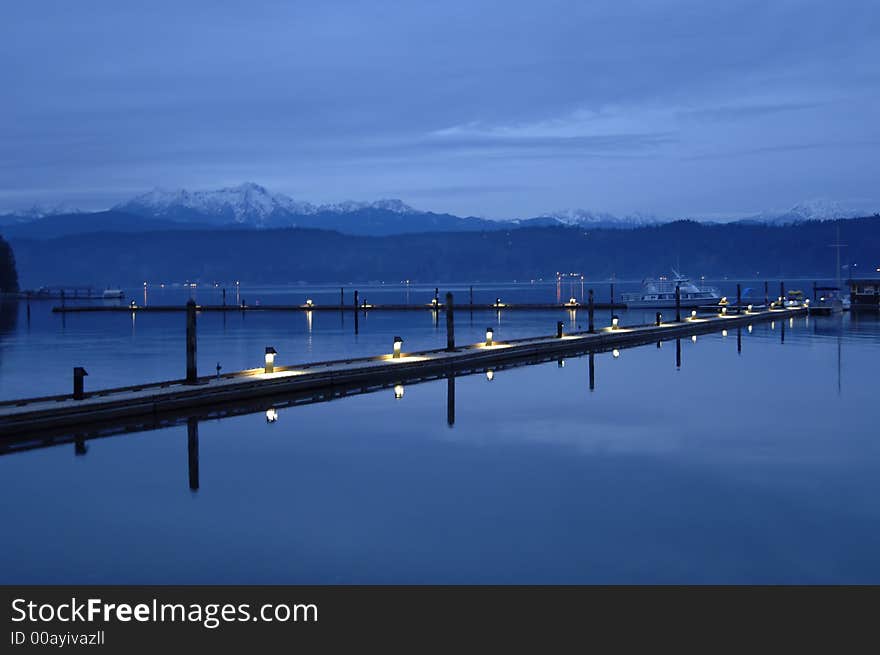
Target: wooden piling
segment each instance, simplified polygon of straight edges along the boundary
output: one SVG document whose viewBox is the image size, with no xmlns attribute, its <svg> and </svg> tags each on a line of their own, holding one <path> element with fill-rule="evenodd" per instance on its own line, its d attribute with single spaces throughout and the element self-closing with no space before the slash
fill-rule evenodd
<svg viewBox="0 0 880 655">
<path fill-rule="evenodd" d="M 681 322 L 681 294 L 680 285 L 681 284 L 677 283 L 675 289 L 676 322 L 679 323 Z"/>
<path fill-rule="evenodd" d="M 191 298 L 186 305 L 186 384 L 198 384 L 196 352 L 197 345 L 196 326 L 196 302 Z"/>
<path fill-rule="evenodd" d="M 588 292 L 588 333 L 595 333 L 594 324 L 594 292 L 592 288 Z"/>
<path fill-rule="evenodd" d="M 447 341 L 447 350 L 451 351 L 455 350 L 454 323 L 453 293 L 447 292 L 445 297 L 446 305 L 446 319 Z"/>
<path fill-rule="evenodd" d="M 84 378 L 87 374 L 86 370 L 82 367 L 75 367 L 73 370 L 73 398 L 76 400 L 80 400 L 84 398 Z"/>
</svg>

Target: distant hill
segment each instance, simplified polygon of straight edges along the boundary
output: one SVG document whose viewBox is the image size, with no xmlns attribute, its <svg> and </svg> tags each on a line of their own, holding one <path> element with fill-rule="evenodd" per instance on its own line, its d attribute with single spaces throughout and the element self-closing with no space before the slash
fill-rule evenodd
<svg viewBox="0 0 880 655">
<path fill-rule="evenodd" d="M 441 232 L 375 237 L 365 237 L 304 228 L 266 229 L 164 230 L 141 233 L 107 232 L 43 240 L 28 238 L 13 238 L 22 284 L 29 287 L 75 282 L 94 286 L 136 284 L 143 280 L 167 281 L 240 279 L 249 283 L 399 281 L 407 278 L 416 282 L 552 278 L 558 270 L 581 272 L 597 280 L 610 277 L 637 279 L 667 273 L 678 264 L 684 274 L 752 278 L 796 276 L 835 276 L 833 251 L 827 246 L 834 241 L 839 222 L 842 242 L 849 244 L 844 257 L 867 273 L 880 266 L 880 218 L 863 218 L 844 221 L 810 221 L 793 225 L 703 224 L 688 220 L 623 230 L 602 228 L 586 230 L 578 227 L 534 227 L 476 232 Z"/>
<path fill-rule="evenodd" d="M 0 233 L 11 239 L 17 238 L 48 239 L 77 234 L 85 234 L 99 232 L 138 233 L 150 231 L 192 229 L 209 229 L 209 225 L 185 224 L 173 221 L 142 217 L 114 210 L 109 210 L 104 212 L 52 215 L 25 222 L 12 222 L 0 227 Z"/>
</svg>

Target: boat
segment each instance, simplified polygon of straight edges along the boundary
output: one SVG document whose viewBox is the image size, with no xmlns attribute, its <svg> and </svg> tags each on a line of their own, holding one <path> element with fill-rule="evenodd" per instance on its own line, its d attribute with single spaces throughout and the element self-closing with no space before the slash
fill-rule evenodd
<svg viewBox="0 0 880 655">
<path fill-rule="evenodd" d="M 103 291 L 102 298 L 106 300 L 113 299 L 120 299 L 124 298 L 124 294 L 123 290 L 119 289 L 112 289 L 108 288 Z"/>
<path fill-rule="evenodd" d="M 694 307 L 718 303 L 721 297 L 717 290 L 712 287 L 698 286 L 685 276 L 674 270 L 672 277 L 662 276 L 656 279 L 645 279 L 642 283 L 642 288 L 640 292 L 622 294 L 621 301 L 629 308 L 667 308 L 676 306 L 676 286 L 680 291 L 680 307 Z"/>
</svg>

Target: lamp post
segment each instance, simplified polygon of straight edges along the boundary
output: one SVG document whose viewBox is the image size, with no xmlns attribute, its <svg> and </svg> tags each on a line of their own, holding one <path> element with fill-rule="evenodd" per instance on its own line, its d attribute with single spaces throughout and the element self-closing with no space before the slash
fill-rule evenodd
<svg viewBox="0 0 880 655">
<path fill-rule="evenodd" d="M 400 336 L 395 336 L 393 340 L 393 352 L 392 357 L 396 359 L 400 358 L 402 348 L 403 340 Z"/>
<path fill-rule="evenodd" d="M 486 330 L 486 338 L 485 345 L 490 348 L 493 344 L 494 335 L 494 331 L 492 327 L 488 327 Z"/>
<path fill-rule="evenodd" d="M 268 345 L 265 349 L 265 367 L 264 371 L 266 374 L 270 374 L 274 372 L 274 364 L 275 356 L 278 352 L 272 347 Z"/>
<path fill-rule="evenodd" d="M 612 320 L 611 329 L 616 331 L 619 327 L 619 318 L 616 314 L 612 316 Z"/>
<path fill-rule="evenodd" d="M 80 400 L 84 398 L 84 376 L 89 375 L 83 367 L 75 367 L 73 371 L 73 398 L 76 400 Z"/>
</svg>

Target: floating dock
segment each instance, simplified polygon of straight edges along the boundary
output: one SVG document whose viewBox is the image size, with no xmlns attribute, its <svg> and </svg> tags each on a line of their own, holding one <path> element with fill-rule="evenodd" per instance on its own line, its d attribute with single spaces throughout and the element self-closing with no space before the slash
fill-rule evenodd
<svg viewBox="0 0 880 655">
<path fill-rule="evenodd" d="M 409 311 L 446 311 L 445 303 L 436 304 L 372 304 L 360 305 L 356 308 L 352 305 L 274 305 L 270 304 L 250 305 L 197 305 L 197 312 L 265 312 L 269 311 L 282 312 L 306 312 L 311 311 L 336 312 Z M 186 312 L 186 305 L 69 305 L 52 307 L 52 313 L 85 313 L 96 312 L 139 313 Z M 587 305 L 583 303 L 503 303 L 499 304 L 455 304 L 454 311 L 478 311 L 571 310 L 586 309 Z M 593 303 L 596 310 L 626 309 L 626 305 L 613 303 Z"/>
<path fill-rule="evenodd" d="M 489 368 L 531 359 L 596 352 L 719 331 L 806 314 L 806 308 L 785 308 L 705 317 L 651 325 L 607 327 L 591 332 L 563 334 L 559 323 L 555 335 L 416 352 L 401 352 L 398 358 L 391 354 L 290 366 L 273 366 L 271 372 L 261 368 L 215 376 L 194 378 L 191 384 L 182 379 L 82 393 L 79 398 L 68 395 L 0 401 L 0 436 L 23 437 L 42 430 L 70 429 L 106 421 L 150 417 L 154 420 L 166 413 L 193 411 L 212 405 L 298 393 L 325 394 L 340 386 L 379 386 Z"/>
</svg>

